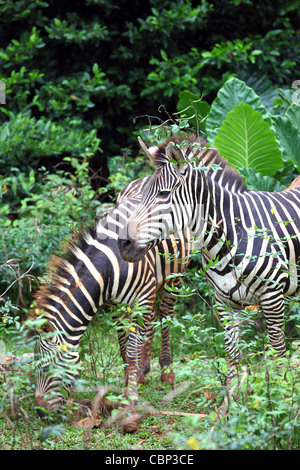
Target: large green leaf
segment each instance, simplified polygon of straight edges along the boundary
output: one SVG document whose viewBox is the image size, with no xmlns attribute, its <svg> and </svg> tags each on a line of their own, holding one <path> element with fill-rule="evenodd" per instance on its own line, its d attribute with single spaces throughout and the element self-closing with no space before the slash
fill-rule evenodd
<svg viewBox="0 0 300 470">
<path fill-rule="evenodd" d="M 205 122 L 210 109 L 210 105 L 206 102 L 201 100 L 198 96 L 187 90 L 185 90 L 179 93 L 179 100 L 177 104 L 177 109 L 180 115 L 180 117 L 188 120 L 191 126 L 198 130 L 205 131 Z"/>
<path fill-rule="evenodd" d="M 297 128 L 298 126 L 298 133 L 300 130 L 300 105 L 298 104 L 292 104 L 288 109 L 285 114 L 286 118 L 288 118 Z"/>
<path fill-rule="evenodd" d="M 266 74 L 262 74 L 261 72 L 257 72 L 253 74 L 250 74 L 249 71 L 239 71 L 238 74 L 238 78 L 244 81 L 248 87 L 251 87 L 254 91 L 260 98 L 262 103 L 268 112 L 272 108 L 274 101 L 277 96 L 277 91 L 274 87 L 272 83 Z"/>
<path fill-rule="evenodd" d="M 263 175 L 273 175 L 277 170 L 283 166 L 282 156 L 274 134 L 270 128 L 269 124 L 265 122 L 261 114 L 253 109 L 248 103 L 242 103 L 235 106 L 227 115 L 227 117 L 223 122 L 214 140 L 214 145 L 229 162 L 232 165 L 237 168 L 252 168 Z"/>
<path fill-rule="evenodd" d="M 213 143 L 218 130 L 229 112 L 238 104 L 243 103 L 247 103 L 252 106 L 253 109 L 261 114 L 266 121 L 269 119 L 267 112 L 260 98 L 251 87 L 247 86 L 244 82 L 236 78 L 232 78 L 225 82 L 224 86 L 220 89 L 216 97 L 211 106 L 211 108 L 206 121 L 206 125 L 207 139 L 212 143 Z"/>
<path fill-rule="evenodd" d="M 285 116 L 274 116 L 272 119 L 273 127 L 274 127 L 277 139 L 282 152 L 283 159 L 287 161 L 292 161 L 300 172 L 300 127 L 297 123 L 297 119 L 300 117 L 296 115 L 298 108 L 296 109 L 291 109 L 287 112 Z"/>
</svg>

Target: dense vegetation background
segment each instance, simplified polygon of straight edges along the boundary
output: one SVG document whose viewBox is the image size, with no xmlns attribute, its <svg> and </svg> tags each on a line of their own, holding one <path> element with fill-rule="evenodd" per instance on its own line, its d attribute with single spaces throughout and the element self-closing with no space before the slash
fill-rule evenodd
<svg viewBox="0 0 300 470">
<path fill-rule="evenodd" d="M 226 153 L 226 132 L 235 132 L 231 119 L 222 128 L 222 122 L 230 111 L 244 114 L 249 123 L 260 112 L 266 139 L 272 131 L 271 155 L 265 168 L 251 168 L 251 158 L 237 157 L 237 164 L 249 184 L 258 189 L 283 189 L 300 171 L 299 107 L 300 101 L 300 5 L 298 0 L 276 1 L 227 0 L 194 2 L 190 0 L 110 1 L 106 0 L 60 1 L 25 0 L 12 2 L 0 2 L 0 112 L 0 291 L 1 335 L 6 341 L 10 330 L 26 317 L 37 285 L 44 272 L 49 258 L 70 235 L 73 229 L 92 222 L 99 207 L 105 203 L 113 203 L 122 187 L 131 180 L 152 172 L 136 145 L 136 136 L 141 133 L 148 138 L 162 138 L 169 133 L 188 126 L 204 133 Z M 191 106 L 198 119 L 187 120 L 186 108 Z M 188 300 L 191 310 L 191 317 L 197 313 L 196 303 Z M 198 283 L 206 296 L 209 290 L 194 277 L 191 282 Z M 153 128 L 165 121 L 167 125 L 158 131 Z M 10 393 L 4 390 L 3 409 Z M 294 332 L 296 324 L 291 324 L 289 331 Z M 292 318 L 299 311 L 296 304 Z"/>
</svg>

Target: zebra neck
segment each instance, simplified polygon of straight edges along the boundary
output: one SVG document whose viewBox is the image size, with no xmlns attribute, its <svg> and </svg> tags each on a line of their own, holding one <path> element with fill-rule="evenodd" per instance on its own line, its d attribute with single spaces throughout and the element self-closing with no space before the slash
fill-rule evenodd
<svg viewBox="0 0 300 470">
<path fill-rule="evenodd" d="M 194 198 L 196 205 L 193 215 L 193 219 L 190 227 L 198 242 L 198 247 L 208 252 L 212 249 L 223 244 L 222 240 L 226 240 L 227 235 L 224 231 L 224 226 L 223 221 L 224 211 L 222 206 L 223 192 L 228 190 L 221 187 L 218 181 L 208 175 L 202 170 L 192 172 L 195 179 L 192 186 L 195 187 L 195 194 Z"/>
<path fill-rule="evenodd" d="M 49 283 L 43 288 L 40 291 L 37 298 L 37 308 L 47 320 L 49 326 L 46 325 L 45 330 L 63 332 L 59 337 L 62 343 L 65 337 L 68 343 L 76 345 L 80 340 L 90 322 L 95 314 L 106 299 L 106 293 L 110 272 L 110 264 L 107 260 L 107 254 L 103 251 L 109 244 L 107 241 L 101 244 L 104 248 L 101 252 L 98 248 L 97 238 L 93 232 L 86 232 L 75 244 L 70 246 L 67 258 L 57 260 L 55 274 Z M 112 243 L 116 244 L 115 239 Z"/>
<path fill-rule="evenodd" d="M 47 324 L 41 330 L 58 333 L 58 344 L 67 343 L 71 345 L 77 345 L 98 308 L 94 300 L 91 288 L 86 285 L 85 279 L 81 279 L 80 272 L 76 270 L 77 267 L 75 263 L 68 263 L 68 268 L 65 261 L 66 270 L 60 272 L 60 278 L 48 288 L 43 297 L 37 299 L 37 305 L 43 316 L 47 320 Z"/>
<path fill-rule="evenodd" d="M 98 222 L 96 228 L 97 237 L 102 240 L 108 239 L 112 239 L 117 240 L 121 231 L 124 227 L 127 221 L 135 209 L 137 204 L 141 200 L 137 198 L 132 198 L 125 201 L 122 200 L 119 204 L 112 209 L 106 212 L 106 213 Z"/>
</svg>

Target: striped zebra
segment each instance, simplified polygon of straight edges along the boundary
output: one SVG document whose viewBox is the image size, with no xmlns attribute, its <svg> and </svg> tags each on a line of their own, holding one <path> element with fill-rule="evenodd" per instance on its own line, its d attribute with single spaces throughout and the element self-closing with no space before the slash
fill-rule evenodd
<svg viewBox="0 0 300 470">
<path fill-rule="evenodd" d="M 128 261 L 137 261 L 150 249 L 173 233 L 187 227 L 197 236 L 202 254 L 202 260 L 208 280 L 214 288 L 216 304 L 220 321 L 225 330 L 225 347 L 229 360 L 227 382 L 235 376 L 240 354 L 238 345 L 239 337 L 239 325 L 233 311 L 244 309 L 252 304 L 260 305 L 265 318 L 270 343 L 275 350 L 278 357 L 284 356 L 286 349 L 283 331 L 285 304 L 285 298 L 299 294 L 300 218 L 300 190 L 299 179 L 287 190 L 279 193 L 248 190 L 239 174 L 220 157 L 216 149 L 207 148 L 205 140 L 192 135 L 181 140 L 171 139 L 159 146 L 150 145 L 140 140 L 141 147 L 157 168 L 145 189 L 140 203 L 120 234 L 119 245 L 121 256 Z M 190 162 L 192 154 L 196 165 Z"/>
<path fill-rule="evenodd" d="M 134 312 L 137 302 L 143 316 L 143 325 L 139 325 L 138 318 L 132 318 L 132 325 L 127 333 L 119 328 L 118 332 L 121 354 L 126 367 L 126 395 L 137 398 L 137 384 L 149 370 L 151 345 L 154 331 L 151 323 L 157 318 L 156 295 L 161 291 L 161 301 L 159 309 L 159 317 L 173 316 L 176 296 L 166 289 L 166 285 L 179 288 L 181 283 L 180 275 L 184 272 L 188 263 L 192 245 L 183 232 L 152 249 L 137 263 L 127 263 L 120 257 L 117 242 L 120 232 L 139 201 L 139 188 L 143 188 L 146 178 L 133 183 L 120 194 L 118 203 L 97 222 L 95 229 L 84 232 L 69 244 L 64 255 L 55 259 L 50 267 L 50 281 L 40 288 L 36 295 L 36 305 L 32 315 L 42 316 L 45 320 L 36 343 L 36 354 L 38 358 L 35 399 L 40 415 L 44 414 L 43 410 L 53 410 L 60 407 L 65 395 L 64 390 L 69 391 L 80 371 L 79 344 L 82 337 L 91 320 L 102 305 L 125 305 Z M 165 382 L 173 383 L 172 361 L 169 338 L 169 326 L 162 329 L 162 343 L 159 361 L 162 369 L 161 379 Z M 127 199 L 130 187 L 133 198 Z M 179 275 L 167 279 L 170 274 Z"/>
</svg>

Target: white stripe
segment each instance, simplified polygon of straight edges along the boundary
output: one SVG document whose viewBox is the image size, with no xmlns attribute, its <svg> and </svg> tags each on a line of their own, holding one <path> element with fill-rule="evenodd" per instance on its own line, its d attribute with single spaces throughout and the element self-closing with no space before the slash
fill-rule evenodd
<svg viewBox="0 0 300 470">
<path fill-rule="evenodd" d="M 69 273 L 72 275 L 76 282 L 78 286 L 85 296 L 89 302 L 92 308 L 94 313 L 96 313 L 98 309 L 95 304 L 94 301 L 87 290 L 86 289 L 81 280 L 80 280 L 74 267 L 72 264 L 65 260 L 63 262 L 65 265 Z M 103 288 L 102 289 L 100 285 L 100 292 L 102 292 Z"/>
<path fill-rule="evenodd" d="M 70 290 L 71 289 L 66 288 L 62 285 L 57 285 L 57 288 L 62 291 L 66 293 L 70 298 L 71 300 L 84 317 L 87 321 L 91 321 L 93 317 L 94 316 L 87 315 L 86 313 L 78 302 L 75 298 Z"/>
</svg>

